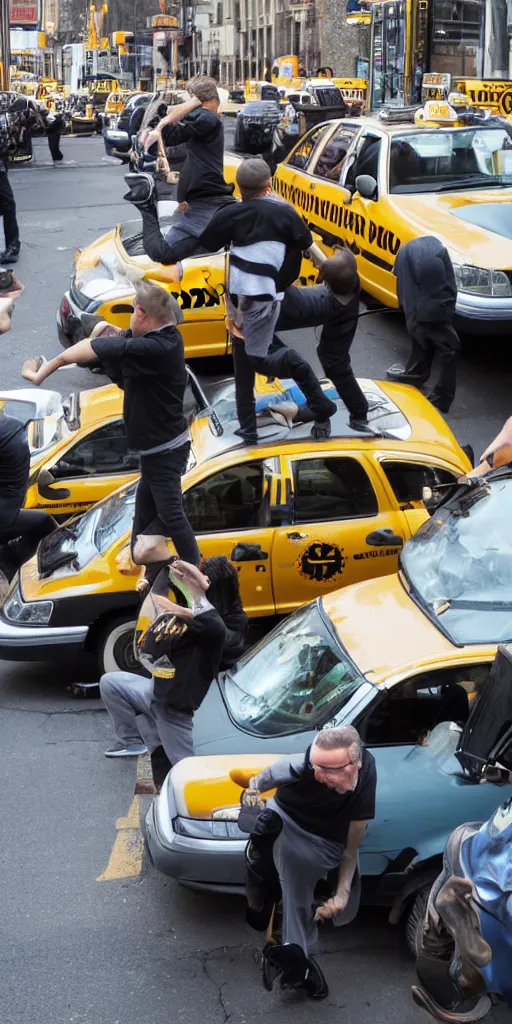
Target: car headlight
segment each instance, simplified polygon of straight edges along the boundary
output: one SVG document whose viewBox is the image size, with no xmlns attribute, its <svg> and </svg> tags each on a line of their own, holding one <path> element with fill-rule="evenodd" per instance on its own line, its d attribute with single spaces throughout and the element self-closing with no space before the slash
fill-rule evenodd
<svg viewBox="0 0 512 1024">
<path fill-rule="evenodd" d="M 248 835 L 240 830 L 236 821 L 225 820 L 197 819 L 191 819 L 180 817 L 176 817 L 173 822 L 173 827 L 176 834 L 196 839 L 215 840 L 229 840 L 238 839 L 247 841 Z"/>
<path fill-rule="evenodd" d="M 53 609 L 53 601 L 45 601 L 26 603 L 23 600 L 18 586 L 15 591 L 6 599 L 3 609 L 4 616 L 9 620 L 20 624 L 45 625 L 49 622 Z"/>
<path fill-rule="evenodd" d="M 484 296 L 497 297 L 512 297 L 512 285 L 506 273 L 502 271 L 492 270 L 465 265 L 454 264 L 455 277 L 458 290 Z"/>
</svg>

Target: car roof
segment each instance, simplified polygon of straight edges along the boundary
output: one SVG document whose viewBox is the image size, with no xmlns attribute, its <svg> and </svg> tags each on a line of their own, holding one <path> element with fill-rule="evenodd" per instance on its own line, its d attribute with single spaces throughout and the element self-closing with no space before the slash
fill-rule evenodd
<svg viewBox="0 0 512 1024">
<path fill-rule="evenodd" d="M 322 598 L 322 607 L 331 620 L 344 647 L 363 675 L 371 682 L 384 688 L 389 687 L 408 675 L 420 672 L 423 666 L 430 668 L 450 662 L 493 660 L 497 645 L 454 645 L 421 610 L 409 595 L 405 585 L 397 574 L 365 581 L 331 593 Z"/>
<path fill-rule="evenodd" d="M 355 127 L 383 132 L 389 135 L 404 134 L 404 132 L 410 132 L 414 134 L 425 131 L 456 132 L 478 127 L 493 128 L 500 128 L 496 123 L 477 125 L 455 125 L 447 123 L 417 125 L 404 115 L 403 121 L 395 120 L 399 115 L 399 108 L 393 108 L 393 122 L 387 122 L 384 118 L 368 115 L 357 117 L 334 118 L 321 122 L 329 125 L 336 124 L 340 125 L 349 124 Z"/>
<path fill-rule="evenodd" d="M 406 450 L 416 447 L 434 446 L 437 453 L 454 457 L 458 463 L 462 453 L 452 432 L 440 415 L 420 392 L 413 387 L 368 379 L 359 379 L 359 384 L 370 402 L 369 423 L 374 433 L 351 428 L 348 421 L 348 412 L 339 398 L 336 402 L 338 410 L 331 420 L 331 439 L 321 443 L 320 451 L 337 447 L 341 439 L 348 441 L 364 441 L 366 445 L 378 447 L 385 441 L 402 442 Z M 263 458 L 292 446 L 300 447 L 311 440 L 311 423 L 297 424 L 290 429 L 280 426 L 268 417 L 258 429 L 258 444 L 249 446 L 234 432 L 238 427 L 234 397 L 234 382 L 226 384 L 224 396 L 220 395 L 214 401 L 213 410 L 206 410 L 198 415 L 191 428 L 193 449 L 197 462 L 203 462 L 227 453 L 261 450 Z M 330 381 L 324 379 L 321 384 L 329 397 L 336 399 L 336 394 Z M 285 392 L 295 382 L 281 380 Z M 273 399 L 280 399 L 277 393 Z"/>
<path fill-rule="evenodd" d="M 81 427 L 87 427 L 98 422 L 106 421 L 111 417 L 122 416 L 123 392 L 114 384 L 91 389 L 79 392 L 79 414 Z"/>
</svg>

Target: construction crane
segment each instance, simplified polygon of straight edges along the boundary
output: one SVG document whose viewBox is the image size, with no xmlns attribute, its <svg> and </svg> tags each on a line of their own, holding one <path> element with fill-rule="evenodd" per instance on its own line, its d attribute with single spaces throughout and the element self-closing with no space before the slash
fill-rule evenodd
<svg viewBox="0 0 512 1024">
<path fill-rule="evenodd" d="M 97 11 L 95 4 L 91 2 L 89 13 L 89 28 L 87 44 L 87 48 L 93 50 L 104 49 L 108 49 L 110 44 L 107 29 L 108 7 L 108 3 L 104 2 Z"/>
</svg>

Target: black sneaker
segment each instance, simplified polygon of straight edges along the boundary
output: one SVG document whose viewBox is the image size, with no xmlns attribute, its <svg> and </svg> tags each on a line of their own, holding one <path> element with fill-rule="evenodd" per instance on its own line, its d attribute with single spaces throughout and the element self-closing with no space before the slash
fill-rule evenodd
<svg viewBox="0 0 512 1024">
<path fill-rule="evenodd" d="M 123 176 L 129 190 L 123 197 L 126 200 L 139 207 L 144 207 L 153 203 L 155 187 L 153 176 L 145 172 L 138 173 L 129 173 Z"/>
<path fill-rule="evenodd" d="M 419 386 L 428 380 L 428 375 L 414 374 L 407 372 L 406 368 L 400 365 L 394 364 L 386 370 L 386 378 L 397 383 L 411 384 Z"/>
<path fill-rule="evenodd" d="M 323 441 L 328 439 L 331 435 L 331 424 L 329 419 L 325 421 L 315 421 L 310 432 L 312 438 L 317 441 Z"/>
<path fill-rule="evenodd" d="M 263 950 L 263 979 L 264 987 L 270 991 L 276 978 L 280 977 L 280 985 L 282 989 L 295 989 L 303 987 L 308 969 L 308 961 L 304 952 L 300 946 L 294 943 L 280 945 L 268 943 Z"/>
<path fill-rule="evenodd" d="M 258 437 L 257 432 L 252 433 L 252 432 L 241 430 L 243 429 L 239 428 L 234 430 L 235 435 L 239 436 L 243 441 L 247 444 L 253 445 L 258 443 Z"/>
<path fill-rule="evenodd" d="M 307 961 L 308 965 L 304 986 L 309 997 L 316 1000 L 321 1000 L 327 997 L 329 993 L 328 984 L 322 971 L 315 959 L 310 956 Z"/>
<path fill-rule="evenodd" d="M 358 432 L 369 433 L 374 433 L 373 429 L 370 426 L 366 418 L 361 418 L 349 416 L 349 425 L 351 429 Z"/>
<path fill-rule="evenodd" d="M 18 262 L 20 251 L 20 242 L 16 241 L 11 243 L 6 249 L 0 253 L 0 264 L 12 264 Z"/>
</svg>

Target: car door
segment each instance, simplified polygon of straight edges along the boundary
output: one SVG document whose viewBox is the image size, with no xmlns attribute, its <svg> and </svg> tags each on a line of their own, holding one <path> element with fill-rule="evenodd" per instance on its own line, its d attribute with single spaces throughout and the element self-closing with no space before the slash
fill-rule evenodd
<svg viewBox="0 0 512 1024">
<path fill-rule="evenodd" d="M 319 235 L 327 252 L 331 254 L 335 248 L 344 245 L 346 225 L 350 220 L 350 213 L 344 202 L 349 196 L 348 191 L 339 187 L 339 181 L 345 161 L 361 130 L 360 126 L 342 123 L 332 132 L 323 134 L 308 163 L 308 192 L 305 202 L 306 211 L 305 215 L 309 225 L 314 232 Z"/>
<path fill-rule="evenodd" d="M 49 461 L 37 474 L 32 483 L 34 493 L 30 494 L 30 507 L 43 508 L 60 520 L 84 511 L 122 485 L 136 479 L 139 473 L 139 460 L 137 455 L 128 451 L 125 428 L 122 419 L 116 419 L 93 430 L 74 441 L 53 461 Z"/>
<path fill-rule="evenodd" d="M 393 510 L 369 462 L 361 452 L 318 454 L 312 451 L 286 459 L 293 490 L 292 525 L 275 527 L 273 558 L 274 593 L 277 613 L 287 613 L 302 604 L 339 587 L 396 571 L 400 549 L 410 535 L 405 522 L 398 509 Z"/>
<path fill-rule="evenodd" d="M 368 130 L 363 132 L 343 167 L 340 184 L 348 193 L 343 222 L 345 241 L 356 254 L 362 282 L 369 292 L 386 304 L 397 305 L 396 292 L 396 281 L 393 274 L 394 262 L 402 241 L 392 210 L 387 200 L 389 135 Z M 373 198 L 364 198 L 356 189 L 356 180 L 359 175 L 366 175 L 375 179 L 377 185 Z"/>
<path fill-rule="evenodd" d="M 398 453 L 388 454 L 378 453 L 375 458 L 396 501 L 411 533 L 414 534 L 439 503 L 450 485 L 454 485 L 460 474 L 455 467 L 450 467 L 438 460 L 419 456 L 402 456 Z M 425 497 L 423 493 L 425 488 L 431 489 L 431 497 Z"/>
<path fill-rule="evenodd" d="M 304 136 L 285 161 L 278 166 L 273 181 L 273 187 L 276 192 L 293 205 L 296 210 L 310 223 L 309 215 L 314 204 L 314 191 L 316 183 L 310 169 L 313 165 L 316 152 L 325 140 L 333 133 L 335 125 L 328 123 L 314 128 Z"/>
<path fill-rule="evenodd" d="M 215 472 L 207 465 L 200 468 L 204 475 L 200 480 L 195 479 L 186 490 L 183 497 L 185 511 L 196 536 L 202 557 L 225 555 L 232 561 L 239 575 L 240 590 L 244 608 L 249 616 L 274 615 L 272 568 L 273 530 L 270 526 L 269 504 L 268 500 L 269 480 L 276 460 L 250 459 L 230 464 Z"/>
</svg>

